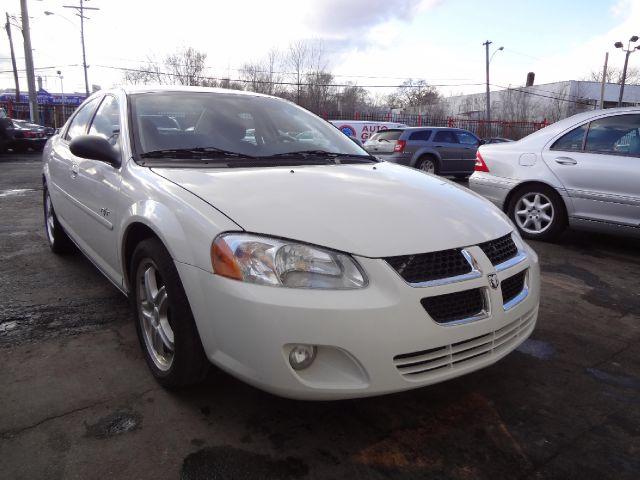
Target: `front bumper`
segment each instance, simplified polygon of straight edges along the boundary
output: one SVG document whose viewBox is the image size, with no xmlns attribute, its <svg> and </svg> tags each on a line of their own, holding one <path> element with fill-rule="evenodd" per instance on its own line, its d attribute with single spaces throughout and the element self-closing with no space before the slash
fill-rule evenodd
<svg viewBox="0 0 640 480">
<path fill-rule="evenodd" d="M 357 258 L 369 277 L 369 286 L 361 290 L 329 291 L 277 288 L 244 283 L 217 276 L 193 266 L 176 263 L 193 311 L 205 351 L 214 364 L 245 381 L 262 389 L 285 397 L 314 400 L 328 400 L 378 395 L 425 386 L 465 374 L 492 364 L 514 349 L 531 334 L 537 318 L 539 299 L 539 268 L 536 254 L 528 246 L 524 247 L 525 259 L 498 272 L 478 246 L 466 248 L 475 257 L 481 276 L 453 283 L 418 288 L 410 286 L 384 261 L 379 259 Z M 452 325 L 438 324 L 430 318 L 420 303 L 421 298 L 464 290 L 481 287 L 487 292 L 488 304 L 485 318 L 467 323 Z M 487 275 L 495 272 L 501 281 L 527 269 L 527 295 L 506 311 L 499 286 L 495 290 L 489 286 Z M 295 372 L 289 365 L 288 354 L 293 344 L 312 344 L 318 346 L 318 356 L 310 368 Z M 420 362 L 434 361 L 434 368 L 416 375 L 406 370 L 414 360 Z M 433 351 L 443 349 L 447 354 L 435 357 Z"/>
</svg>

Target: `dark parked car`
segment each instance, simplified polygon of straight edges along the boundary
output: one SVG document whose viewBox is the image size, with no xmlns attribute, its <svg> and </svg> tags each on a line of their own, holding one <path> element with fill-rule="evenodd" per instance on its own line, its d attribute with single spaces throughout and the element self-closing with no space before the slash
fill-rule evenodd
<svg viewBox="0 0 640 480">
<path fill-rule="evenodd" d="M 468 178 L 474 170 L 476 151 L 481 142 L 473 133 L 463 129 L 436 127 L 419 127 L 418 128 L 390 129 L 381 131 L 372 136 L 365 144 L 365 149 L 379 159 L 413 167 L 433 174 L 454 176 L 458 178 Z"/>
<path fill-rule="evenodd" d="M 55 131 L 49 127 L 33 124 L 25 120 L 10 119 L 7 130 L 8 142 L 5 148 L 11 149 L 15 152 L 25 152 L 30 149 L 41 152 L 48 138 L 53 135 Z"/>
</svg>

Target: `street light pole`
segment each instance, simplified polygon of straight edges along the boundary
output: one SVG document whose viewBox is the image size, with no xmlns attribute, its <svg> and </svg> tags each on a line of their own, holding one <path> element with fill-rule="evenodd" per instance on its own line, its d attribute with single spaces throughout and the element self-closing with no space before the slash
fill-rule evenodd
<svg viewBox="0 0 640 480">
<path fill-rule="evenodd" d="M 621 80 L 621 84 L 619 94 L 619 98 L 617 106 L 621 108 L 622 104 L 623 96 L 626 78 L 626 75 L 629 57 L 631 53 L 640 47 L 630 48 L 631 43 L 638 41 L 639 37 L 634 35 L 629 40 L 626 51 L 623 47 L 622 42 L 617 42 L 613 45 L 617 48 L 621 48 L 625 53 L 625 59 L 623 71 Z"/>
<path fill-rule="evenodd" d="M 630 51 L 626 51 L 624 64 L 619 95 L 618 106 L 621 107 L 622 105 L 623 96 L 626 78 L 627 67 L 628 65 L 628 60 L 631 52 Z"/>
<path fill-rule="evenodd" d="M 39 123 L 39 116 L 35 80 L 30 33 L 29 20 L 27 4 L 27 0 L 20 0 L 21 8 L 22 31 L 24 40 L 25 62 L 27 76 L 30 113 L 30 120 L 34 123 Z"/>
<path fill-rule="evenodd" d="M 65 110 L 66 102 L 63 85 L 63 77 L 62 72 L 58 69 L 57 74 L 57 75 L 60 81 L 61 88 L 62 106 L 62 122 L 64 125 L 65 119 Z"/>
<path fill-rule="evenodd" d="M 11 29 L 11 25 L 8 12 L 6 12 L 6 22 L 5 27 L 7 34 L 9 42 L 10 48 L 10 53 L 12 65 L 14 79 L 15 85 L 15 94 L 16 102 L 20 102 L 20 91 L 19 82 L 14 49 L 13 45 Z"/>
</svg>

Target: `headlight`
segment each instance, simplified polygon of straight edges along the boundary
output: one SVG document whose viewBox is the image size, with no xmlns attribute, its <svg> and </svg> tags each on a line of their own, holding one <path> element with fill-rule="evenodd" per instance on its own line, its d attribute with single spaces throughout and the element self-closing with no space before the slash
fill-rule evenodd
<svg viewBox="0 0 640 480">
<path fill-rule="evenodd" d="M 234 279 L 257 284 L 298 288 L 333 289 L 354 289 L 366 286 L 366 277 L 355 261 L 349 255 L 304 244 L 279 239 L 239 233 L 220 234 L 214 241 L 211 250 L 212 267 L 215 274 Z"/>
</svg>

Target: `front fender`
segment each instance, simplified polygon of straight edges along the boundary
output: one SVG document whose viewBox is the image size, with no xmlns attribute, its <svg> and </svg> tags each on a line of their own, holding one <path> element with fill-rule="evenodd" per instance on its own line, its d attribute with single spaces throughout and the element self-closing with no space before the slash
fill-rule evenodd
<svg viewBox="0 0 640 480">
<path fill-rule="evenodd" d="M 173 197 L 171 205 L 152 199 L 139 200 L 128 208 L 122 219 L 119 231 L 119 256 L 123 271 L 127 271 L 127 261 L 124 254 L 128 235 L 135 224 L 141 224 L 149 228 L 163 243 L 174 261 L 191 265 L 212 272 L 210 250 L 212 241 L 220 232 L 232 230 L 237 231 L 242 229 L 205 202 L 183 190 L 182 200 L 179 205 L 174 205 L 177 198 Z M 124 288 L 129 288 L 125 283 Z"/>
</svg>

